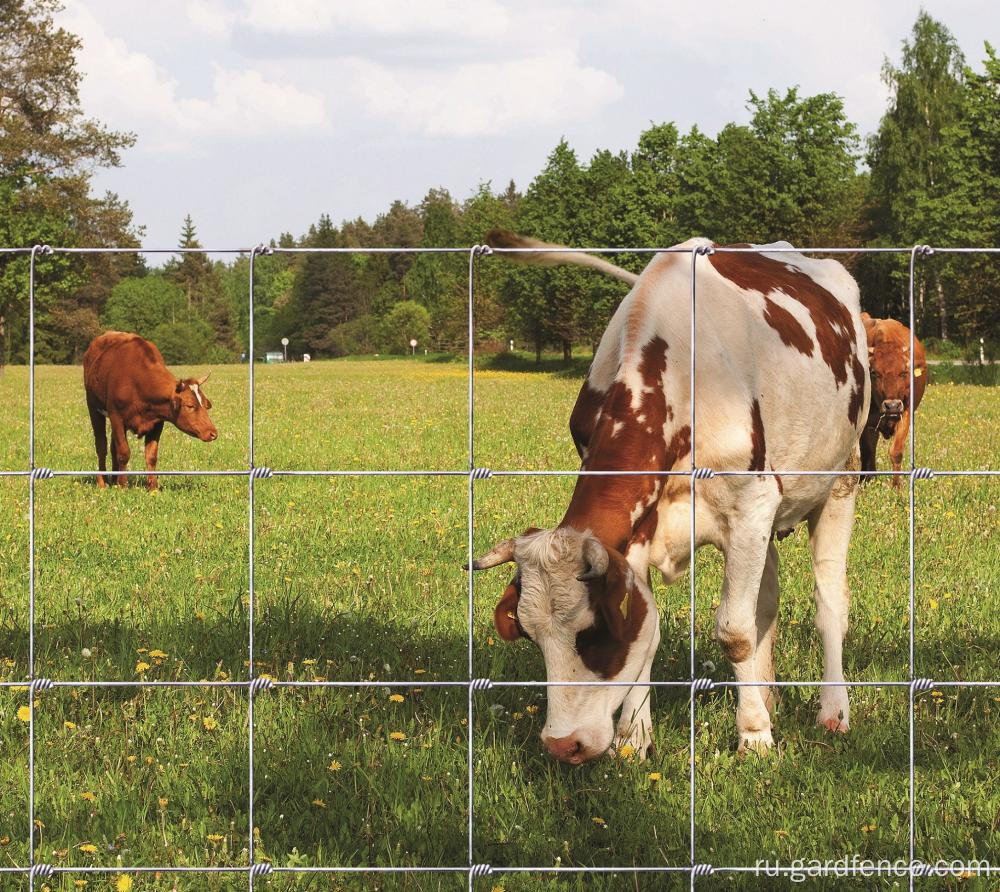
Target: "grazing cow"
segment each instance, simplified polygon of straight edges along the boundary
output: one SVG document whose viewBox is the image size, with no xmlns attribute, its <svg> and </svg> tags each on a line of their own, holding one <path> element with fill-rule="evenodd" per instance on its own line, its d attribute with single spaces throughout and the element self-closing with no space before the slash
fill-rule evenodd
<svg viewBox="0 0 1000 892">
<path fill-rule="evenodd" d="M 208 414 L 212 404 L 201 387 L 208 377 L 179 379 L 169 372 L 157 347 L 136 334 L 109 331 L 95 338 L 86 351 L 83 362 L 86 398 L 94 433 L 99 470 L 106 471 L 107 441 L 106 422 L 110 422 L 112 437 L 112 460 L 114 472 L 126 470 L 130 457 L 126 431 L 144 438 L 148 489 L 157 489 L 156 468 L 159 439 L 165 422 L 169 421 L 181 430 L 206 442 L 216 440 L 218 433 Z M 118 486 L 127 486 L 127 477 L 117 475 Z M 102 473 L 96 480 L 102 489 L 106 483 Z"/>
<path fill-rule="evenodd" d="M 909 430 L 910 418 L 910 330 L 893 319 L 875 319 L 866 313 L 861 313 L 868 345 L 869 364 L 872 383 L 872 395 L 867 423 L 861 438 L 861 466 L 864 471 L 876 471 L 876 450 L 879 433 L 885 439 L 893 438 L 889 452 L 893 470 L 901 471 L 904 447 Z M 914 337 L 915 367 L 913 371 L 913 412 L 919 405 L 928 382 L 928 371 L 922 344 Z M 894 488 L 900 488 L 900 477 L 894 476 L 892 480 Z"/>
<path fill-rule="evenodd" d="M 843 682 L 842 649 L 848 615 L 847 550 L 853 523 L 857 475 L 747 474 L 767 470 L 858 470 L 858 439 L 868 413 L 869 379 L 857 284 L 839 262 L 766 251 L 762 253 L 714 253 L 697 260 L 696 456 L 699 467 L 742 473 L 697 482 L 695 546 L 711 543 L 725 555 L 724 579 L 715 631 L 739 681 L 762 683 L 739 687 L 737 718 L 740 749 L 770 747 L 774 642 L 778 604 L 778 557 L 773 534 L 807 520 L 813 557 L 817 626 L 824 643 L 825 666 L 818 721 L 832 731 L 849 729 L 848 698 Z M 493 613 L 498 634 L 508 642 L 526 636 L 541 648 L 549 681 L 598 681 L 598 685 L 549 687 L 543 742 L 552 755 L 574 765 L 629 743 L 643 756 L 651 743 L 648 679 L 660 635 L 657 607 L 649 584 L 649 567 L 657 567 L 669 584 L 687 568 L 690 555 L 690 477 L 580 475 L 563 519 L 554 530 L 531 529 L 499 544 L 472 564 L 478 570 L 514 561 L 517 571 Z M 690 253 L 660 253 L 637 275 L 615 268 L 614 275 L 633 284 L 605 331 L 572 414 L 570 427 L 585 471 L 689 471 L 691 458 L 690 353 Z M 608 269 L 581 254 L 506 255 L 536 264 L 577 263 Z M 487 239 L 497 247 L 536 247 L 543 243 L 495 231 Z M 712 246 L 706 239 L 693 239 L 677 247 L 688 250 Z M 600 681 L 639 682 L 635 685 L 601 686 Z"/>
</svg>

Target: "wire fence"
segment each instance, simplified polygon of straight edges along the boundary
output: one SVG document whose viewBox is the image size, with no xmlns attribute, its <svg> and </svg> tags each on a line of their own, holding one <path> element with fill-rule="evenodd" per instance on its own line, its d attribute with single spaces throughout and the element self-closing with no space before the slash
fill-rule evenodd
<svg viewBox="0 0 1000 892">
<path fill-rule="evenodd" d="M 28 524 L 29 554 L 28 679 L 0 683 L 0 688 L 27 688 L 29 713 L 28 742 L 28 866 L 0 866 L 0 874 L 27 875 L 32 891 L 37 881 L 61 874 L 232 874 L 245 876 L 252 892 L 255 881 L 276 874 L 352 874 L 425 873 L 466 875 L 470 892 L 478 879 L 498 874 L 653 874 L 687 876 L 692 890 L 698 879 L 718 874 L 761 874 L 760 865 L 714 865 L 698 860 L 696 829 L 695 720 L 699 692 L 761 684 L 757 681 L 717 681 L 696 675 L 695 642 L 696 480 L 733 476 L 844 476 L 844 470 L 771 469 L 747 471 L 699 467 L 696 460 L 696 329 L 698 260 L 711 253 L 888 254 L 909 255 L 909 306 L 910 356 L 914 356 L 914 282 L 917 259 L 937 254 L 1000 254 L 1000 248 L 932 248 L 928 246 L 871 248 L 715 247 L 492 248 L 487 246 L 428 248 L 284 248 L 260 244 L 252 248 L 195 249 L 59 248 L 38 244 L 31 247 L 0 249 L 0 254 L 29 255 L 29 467 L 24 470 L 0 470 L 0 477 L 27 477 L 29 490 Z M 213 476 L 246 478 L 248 489 L 248 677 L 246 681 L 119 680 L 59 681 L 35 676 L 35 499 L 38 482 L 56 477 L 97 477 L 102 471 L 38 467 L 35 462 L 35 281 L 39 258 L 60 254 L 101 254 L 178 254 L 189 253 L 249 255 L 249 365 L 248 455 L 246 468 L 219 470 L 156 471 L 157 476 Z M 663 253 L 690 254 L 690 467 L 689 471 L 493 469 L 475 465 L 475 274 L 477 261 L 490 254 L 532 254 L 554 252 L 653 255 Z M 467 375 L 468 387 L 467 470 L 349 470 L 331 469 L 281 470 L 254 464 L 254 373 L 255 369 L 254 292 L 255 261 L 265 254 L 465 254 L 468 259 Z M 475 487 L 493 477 L 574 476 L 682 476 L 690 479 L 690 670 L 688 679 L 647 681 L 507 681 L 476 677 L 474 663 L 474 624 L 473 547 Z M 451 681 L 281 681 L 257 673 L 255 651 L 255 488 L 259 480 L 285 476 L 402 477 L 464 477 L 467 481 L 468 622 L 467 679 Z M 477 862 L 474 841 L 474 694 L 494 688 L 554 687 L 614 686 L 687 689 L 689 696 L 689 852 L 688 864 L 631 866 L 502 866 Z M 56 866 L 35 860 L 35 699 L 41 692 L 61 688 L 229 688 L 246 690 L 248 710 L 248 866 Z M 467 863 L 463 865 L 363 866 L 352 865 L 280 866 L 255 856 L 254 702 L 259 695 L 277 688 L 466 688 L 468 733 Z M 775 687 L 906 688 L 909 700 L 908 857 L 906 862 L 855 862 L 836 866 L 836 876 L 906 876 L 912 891 L 915 879 L 961 868 L 920 862 L 915 848 L 914 697 L 935 687 L 997 687 L 1000 681 L 933 680 L 915 675 L 915 483 L 939 477 L 988 477 L 1000 475 L 1000 470 L 930 469 L 915 464 L 914 412 L 909 413 L 909 469 L 904 471 L 850 471 L 851 476 L 901 476 L 908 480 L 909 516 L 908 680 L 884 681 L 781 680 L 768 683 Z M 1000 875 L 1000 866 L 971 862 L 960 867 L 973 872 Z M 768 876 L 802 874 L 802 866 L 770 865 Z M 128 476 L 147 476 L 146 470 L 111 471 Z M 910 394 L 914 392 L 914 364 L 909 362 Z"/>
</svg>

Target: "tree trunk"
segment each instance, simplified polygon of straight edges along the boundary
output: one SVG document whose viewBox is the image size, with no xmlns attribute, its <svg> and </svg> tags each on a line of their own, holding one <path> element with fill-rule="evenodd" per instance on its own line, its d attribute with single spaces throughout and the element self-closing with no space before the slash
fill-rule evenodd
<svg viewBox="0 0 1000 892">
<path fill-rule="evenodd" d="M 540 337 L 536 337 L 535 342 L 535 348 L 536 364 L 540 364 L 541 360 L 542 348 L 542 342 Z"/>
<path fill-rule="evenodd" d="M 562 341 L 563 351 L 563 358 L 564 362 L 570 362 L 572 358 L 572 344 L 569 340 L 564 338 Z"/>
<path fill-rule="evenodd" d="M 947 301 L 941 281 L 938 279 L 936 286 L 940 311 L 940 335 L 943 340 L 949 340 L 949 322 Z"/>
</svg>

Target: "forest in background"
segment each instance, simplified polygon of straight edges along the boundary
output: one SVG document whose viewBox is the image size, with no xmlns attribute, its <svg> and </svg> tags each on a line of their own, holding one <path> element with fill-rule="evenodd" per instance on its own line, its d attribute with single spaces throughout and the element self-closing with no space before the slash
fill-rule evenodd
<svg viewBox="0 0 1000 892">
<path fill-rule="evenodd" d="M 1000 246 L 1000 60 L 988 42 L 980 68 L 970 67 L 946 25 L 921 11 L 897 61 L 886 60 L 882 73 L 891 97 L 876 134 L 862 136 L 834 92 L 807 96 L 794 87 L 748 95 L 749 123 L 729 123 L 714 136 L 666 122 L 641 131 L 631 152 L 600 150 L 583 159 L 562 139 L 526 188 L 483 183 L 463 201 L 435 187 L 415 206 L 396 200 L 372 222 L 323 216 L 303 234 L 276 233 L 272 246 L 383 248 L 466 246 L 482 242 L 487 231 L 497 226 L 572 246 L 668 246 L 700 234 L 721 243 L 788 241 L 799 246 Z M 143 231 L 124 198 L 91 193 L 93 169 L 115 166 L 136 137 L 87 118 L 79 102 L 78 39 L 54 23 L 58 0 L 0 0 L 0 245 L 140 246 Z M 289 338 L 289 355 L 311 354 L 314 358 L 408 350 L 411 337 L 432 353 L 466 350 L 468 259 L 465 254 L 274 254 L 255 260 L 255 331 L 258 356 Z M 36 284 L 36 356 L 39 362 L 78 362 L 93 336 L 108 328 L 136 331 L 157 343 L 168 362 L 233 362 L 247 351 L 249 257 L 217 262 L 195 249 L 153 269 L 137 254 L 54 255 L 38 265 Z M 582 269 L 532 269 L 488 259 L 476 264 L 477 348 L 500 350 L 510 341 L 534 353 L 594 346 L 626 289 L 618 282 Z M 973 254 L 922 260 L 917 299 L 917 332 L 938 353 L 960 357 L 984 336 L 994 350 L 1000 329 L 1000 258 Z M 860 283 L 864 308 L 876 316 L 907 317 L 907 255 L 849 255 L 844 259 Z M 0 361 L 27 361 L 27 256 L 0 254 Z M 199 249 L 196 220 L 179 221 L 178 247 Z M 608 259 L 638 272 L 649 256 L 622 252 Z"/>
</svg>

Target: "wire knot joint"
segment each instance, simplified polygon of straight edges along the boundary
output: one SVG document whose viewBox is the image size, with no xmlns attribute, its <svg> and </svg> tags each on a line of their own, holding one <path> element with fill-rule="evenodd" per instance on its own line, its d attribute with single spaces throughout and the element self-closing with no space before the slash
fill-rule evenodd
<svg viewBox="0 0 1000 892">
<path fill-rule="evenodd" d="M 266 675 L 262 675 L 255 678 L 250 681 L 249 688 L 252 695 L 256 695 L 264 691 L 271 691 L 274 686 L 274 682 L 272 678 Z"/>
<path fill-rule="evenodd" d="M 704 467 L 694 468 L 693 473 L 694 479 L 709 479 L 714 477 L 715 473 L 712 468 Z"/>
<path fill-rule="evenodd" d="M 262 878 L 271 875 L 273 871 L 273 865 L 269 862 L 260 862 L 252 865 L 250 869 L 250 876 L 256 878 Z"/>
<path fill-rule="evenodd" d="M 251 469 L 251 477 L 255 479 L 268 479 L 273 477 L 273 470 L 268 467 L 255 467 Z"/>
<path fill-rule="evenodd" d="M 478 878 L 492 876 L 493 872 L 493 867 L 489 864 L 475 864 L 470 866 L 469 873 L 471 878 Z"/>
<path fill-rule="evenodd" d="M 471 472 L 472 479 L 480 480 L 493 478 L 493 471 L 489 468 L 482 467 L 480 468 L 474 468 Z"/>
<path fill-rule="evenodd" d="M 50 479 L 55 475 L 52 469 L 41 467 L 32 468 L 31 475 L 31 479 L 35 480 Z"/>
<path fill-rule="evenodd" d="M 692 690 L 695 692 L 702 692 L 714 690 L 715 684 L 711 678 L 706 677 L 700 677 L 702 678 L 697 678 L 692 681 Z"/>
<path fill-rule="evenodd" d="M 916 678 L 911 681 L 911 688 L 915 694 L 931 690 L 935 684 L 933 680 L 929 678 Z"/>
<path fill-rule="evenodd" d="M 919 468 L 915 468 L 911 473 L 914 479 L 928 480 L 934 477 L 934 471 L 930 468 L 923 467 Z"/>
<path fill-rule="evenodd" d="M 702 877 L 715 875 L 715 868 L 709 864 L 694 864 L 691 869 L 691 873 L 693 877 Z"/>
<path fill-rule="evenodd" d="M 471 680 L 470 685 L 470 690 L 478 692 L 492 689 L 493 683 L 491 679 L 487 678 L 476 678 Z"/>
</svg>

